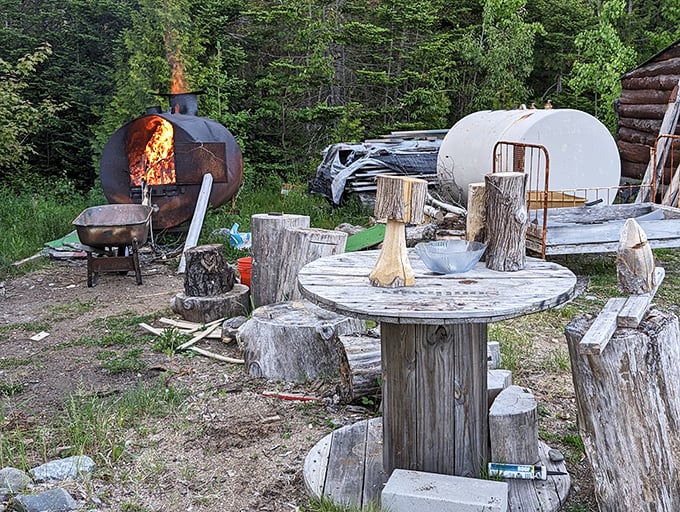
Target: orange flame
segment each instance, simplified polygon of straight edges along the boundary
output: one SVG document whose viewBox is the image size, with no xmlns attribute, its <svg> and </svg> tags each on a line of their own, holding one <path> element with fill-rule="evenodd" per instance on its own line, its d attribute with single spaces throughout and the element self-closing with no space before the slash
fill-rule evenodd
<svg viewBox="0 0 680 512">
<path fill-rule="evenodd" d="M 128 157 L 130 164 L 130 173 L 132 185 L 139 186 L 144 178 L 148 185 L 158 185 L 176 183 L 176 178 L 174 156 L 174 132 L 172 124 L 161 117 L 153 116 L 138 120 L 144 126 L 132 126 L 128 147 Z"/>
<path fill-rule="evenodd" d="M 171 94 L 178 94 L 186 92 L 188 89 L 184 75 L 185 71 L 185 66 L 182 60 L 181 53 L 176 38 L 176 34 L 172 31 L 168 31 L 165 36 L 165 46 L 166 56 L 171 69 L 171 83 L 170 90 Z"/>
</svg>

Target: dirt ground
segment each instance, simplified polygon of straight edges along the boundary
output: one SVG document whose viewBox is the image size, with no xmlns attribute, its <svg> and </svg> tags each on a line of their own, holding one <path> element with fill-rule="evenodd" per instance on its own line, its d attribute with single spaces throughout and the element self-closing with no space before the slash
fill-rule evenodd
<svg viewBox="0 0 680 512">
<path fill-rule="evenodd" d="M 369 417 L 375 412 L 360 406 L 336 406 L 329 400 L 311 404 L 264 397 L 262 391 L 285 390 L 320 396 L 332 394 L 332 383 L 312 383 L 299 390 L 247 376 L 239 365 L 223 363 L 204 357 L 168 356 L 144 346 L 145 370 L 113 374 L 103 368 L 97 355 L 103 348 L 72 343 L 93 332 L 93 321 L 102 318 L 148 315 L 178 318 L 169 310 L 169 300 L 183 289 L 183 277 L 165 262 L 145 263 L 142 268 L 143 286 L 137 286 L 133 275 L 103 274 L 97 287 L 87 288 L 85 260 L 54 263 L 48 268 L 7 280 L 0 288 L 0 344 L 0 383 L 20 383 L 22 391 L 11 396 L 0 396 L 0 428 L 38 428 L 59 412 L 63 400 L 73 393 L 112 396 L 141 382 L 154 383 L 161 377 L 168 385 L 189 390 L 182 412 L 168 418 L 148 420 L 126 440 L 126 454 L 113 466 L 100 468 L 93 482 L 69 489 L 75 497 L 101 511 L 292 511 L 302 509 L 308 501 L 302 477 L 303 459 L 312 447 L 334 428 Z M 569 371 L 557 376 L 537 375 L 528 381 L 538 398 L 552 409 L 547 431 L 567 431 L 574 423 L 575 409 Z M 574 511 L 595 510 L 587 461 L 580 460 L 567 466 L 572 475 L 572 491 L 569 501 Z M 238 358 L 236 346 L 214 341 L 202 347 Z M 39 341 L 30 341 L 37 332 L 29 327 L 48 325 L 49 336 Z M 88 304 L 85 312 L 74 314 L 78 304 Z M 565 342 L 547 337 L 547 345 Z M 58 457 L 59 453 L 46 453 L 46 457 Z M 134 328 L 139 335 L 145 334 L 141 328 Z"/>
</svg>

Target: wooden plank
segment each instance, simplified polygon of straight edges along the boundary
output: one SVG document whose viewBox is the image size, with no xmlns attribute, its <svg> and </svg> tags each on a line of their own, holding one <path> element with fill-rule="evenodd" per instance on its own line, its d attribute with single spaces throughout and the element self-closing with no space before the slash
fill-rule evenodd
<svg viewBox="0 0 680 512">
<path fill-rule="evenodd" d="M 147 331 L 155 335 L 161 335 L 164 331 L 164 329 L 161 329 L 155 328 L 143 322 L 138 325 Z"/>
<path fill-rule="evenodd" d="M 610 299 L 592 324 L 579 343 L 579 353 L 583 355 L 600 355 L 617 329 L 617 320 L 619 312 L 625 303 L 626 299 L 617 297 Z"/>
<path fill-rule="evenodd" d="M 326 480 L 326 473 L 329 462 L 330 449 L 332 440 L 332 434 L 329 434 L 316 444 L 308 453 L 304 460 L 303 469 L 303 477 L 306 490 L 309 495 L 314 498 L 319 499 L 323 496 L 324 485 Z"/>
<path fill-rule="evenodd" d="M 348 506 L 361 506 L 363 498 L 364 463 L 366 450 L 367 424 L 362 421 L 333 433 L 331 444 L 324 488 L 324 495 L 330 498 L 333 502 Z"/>
<path fill-rule="evenodd" d="M 621 327 L 637 328 L 648 309 L 655 295 L 665 276 L 665 270 L 661 267 L 656 267 L 654 275 L 654 287 L 650 292 L 632 296 L 627 298 L 617 317 L 617 325 Z"/>
<path fill-rule="evenodd" d="M 203 175 L 201 187 L 188 233 L 184 248 L 184 251 L 193 247 L 197 244 L 199 238 L 208 204 L 209 199 L 212 188 L 213 178 L 209 172 Z M 186 258 L 183 251 L 178 269 L 178 273 L 184 273 L 186 266 Z"/>
<path fill-rule="evenodd" d="M 391 323 L 381 323 L 382 372 L 384 377 L 383 384 L 383 464 L 385 471 L 390 475 L 395 468 L 412 469 L 417 467 L 416 449 L 418 445 L 417 434 L 417 401 L 408 398 L 416 396 L 417 389 L 416 360 L 416 325 L 399 325 Z"/>
<path fill-rule="evenodd" d="M 365 466 L 363 488 L 362 507 L 367 508 L 370 504 L 374 504 L 379 502 L 382 490 L 389 477 L 383 467 L 383 455 L 382 418 L 374 418 L 366 421 L 368 425 L 367 432 L 366 445 Z"/>
</svg>

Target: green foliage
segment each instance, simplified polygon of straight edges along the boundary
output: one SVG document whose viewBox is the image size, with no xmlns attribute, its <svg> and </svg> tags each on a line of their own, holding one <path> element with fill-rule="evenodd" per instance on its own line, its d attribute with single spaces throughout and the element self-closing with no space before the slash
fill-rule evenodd
<svg viewBox="0 0 680 512">
<path fill-rule="evenodd" d="M 191 336 L 181 333 L 177 328 L 173 328 L 169 329 L 165 329 L 163 333 L 155 337 L 151 347 L 155 351 L 163 352 L 169 355 L 173 355 L 177 347 L 190 340 Z"/>
<path fill-rule="evenodd" d="M 142 370 L 146 367 L 146 364 L 140 357 L 142 353 L 142 349 L 134 349 L 121 353 L 114 351 L 104 351 L 97 354 L 97 358 L 102 362 L 101 365 L 111 373 L 116 374 L 127 372 L 138 372 Z"/>
<path fill-rule="evenodd" d="M 579 52 L 579 56 L 574 64 L 569 84 L 577 94 L 590 93 L 594 98 L 594 114 L 608 127 L 611 132 L 615 133 L 617 118 L 613 108 L 614 102 L 619 96 L 621 91 L 620 76 L 635 64 L 637 57 L 635 50 L 623 42 L 616 28 L 617 24 L 624 15 L 625 5 L 624 0 L 605 0 L 598 15 L 598 24 L 578 34 L 575 39 L 575 44 Z"/>
</svg>

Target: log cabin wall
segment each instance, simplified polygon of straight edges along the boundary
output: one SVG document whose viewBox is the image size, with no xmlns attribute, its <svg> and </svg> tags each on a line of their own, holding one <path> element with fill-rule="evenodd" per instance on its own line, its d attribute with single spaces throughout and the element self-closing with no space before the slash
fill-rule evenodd
<svg viewBox="0 0 680 512">
<path fill-rule="evenodd" d="M 650 158 L 650 151 L 658 135 L 671 93 L 680 78 L 680 40 L 673 44 L 635 69 L 623 75 L 621 96 L 617 105 L 618 121 L 616 140 L 621 158 L 621 176 L 636 179 L 642 178 Z M 669 166 L 672 159 L 676 166 L 680 159 L 680 144 L 675 143 L 672 157 L 668 161 Z M 680 135 L 680 128 L 676 127 L 675 135 Z"/>
</svg>

